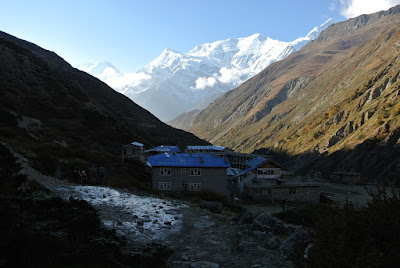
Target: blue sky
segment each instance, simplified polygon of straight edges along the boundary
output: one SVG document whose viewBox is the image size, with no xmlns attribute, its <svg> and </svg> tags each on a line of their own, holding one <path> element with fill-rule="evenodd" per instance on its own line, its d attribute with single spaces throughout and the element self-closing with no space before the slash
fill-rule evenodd
<svg viewBox="0 0 400 268">
<path fill-rule="evenodd" d="M 102 61 L 110 61 L 122 72 L 133 72 L 153 60 L 167 47 L 185 54 L 196 45 L 229 38 L 244 37 L 257 33 L 261 33 L 275 39 L 286 41 L 291 41 L 301 36 L 305 36 L 312 28 L 321 24 L 331 17 L 339 21 L 361 14 L 386 9 L 400 2 L 400 0 L 287 0 L 274 1 L 264 0 L 143 0 L 139 1 L 133 0 L 39 0 L 33 1 L 11 0 L 0 0 L 0 30 L 37 44 L 42 47 L 55 52 L 73 65 Z"/>
</svg>

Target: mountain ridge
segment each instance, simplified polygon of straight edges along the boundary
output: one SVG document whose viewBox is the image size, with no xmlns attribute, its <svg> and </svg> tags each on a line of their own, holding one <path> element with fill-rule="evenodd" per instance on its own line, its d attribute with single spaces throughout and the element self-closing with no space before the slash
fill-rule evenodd
<svg viewBox="0 0 400 268">
<path fill-rule="evenodd" d="M 170 120 L 186 111 L 202 108 L 214 100 L 219 95 L 237 86 L 257 73 L 273 62 L 284 58 L 301 47 L 316 36 L 320 31 L 332 23 L 331 19 L 320 26 L 313 29 L 305 36 L 290 42 L 279 41 L 260 34 L 254 34 L 248 37 L 240 38 L 232 38 L 199 45 L 185 54 L 167 48 L 154 60 L 130 76 L 131 82 L 125 79 L 129 76 L 117 75 L 114 80 L 102 78 L 116 90 L 123 93 L 164 121 Z"/>
</svg>

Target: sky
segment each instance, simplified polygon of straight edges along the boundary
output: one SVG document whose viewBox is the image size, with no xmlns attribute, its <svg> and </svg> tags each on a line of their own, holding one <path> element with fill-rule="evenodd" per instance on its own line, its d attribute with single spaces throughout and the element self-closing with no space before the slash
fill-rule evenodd
<svg viewBox="0 0 400 268">
<path fill-rule="evenodd" d="M 395 5 L 400 4 L 400 0 L 261 0 L 122 0 L 0 0 L 0 30 L 17 37 L 34 43 L 46 49 L 53 51 L 74 66 L 89 63 L 109 61 L 123 73 L 131 73 L 144 66 L 161 54 L 165 47 L 185 54 L 197 45 L 232 38 L 245 37 L 258 33 L 283 41 L 292 41 L 299 37 L 304 36 L 316 26 L 322 25 L 329 17 L 340 21 L 363 14 L 387 9 Z"/>
</svg>

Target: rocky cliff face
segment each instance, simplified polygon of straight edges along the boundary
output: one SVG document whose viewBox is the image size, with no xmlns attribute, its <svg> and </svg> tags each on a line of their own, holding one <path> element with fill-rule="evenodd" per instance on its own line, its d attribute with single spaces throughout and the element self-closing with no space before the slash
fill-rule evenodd
<svg viewBox="0 0 400 268">
<path fill-rule="evenodd" d="M 326 171 L 349 170 L 363 173 L 364 177 L 395 177 L 396 172 L 400 172 L 398 145 L 400 121 L 399 84 L 400 63 L 398 57 L 400 49 L 400 7 L 396 6 L 388 11 L 362 16 L 332 25 L 317 38 L 302 49 L 285 59 L 270 66 L 256 76 L 235 89 L 223 95 L 197 116 L 190 131 L 216 144 L 231 147 L 236 150 L 247 152 L 259 150 L 279 156 L 287 164 L 292 166 L 295 171 L 310 173 L 317 171 Z"/>
</svg>

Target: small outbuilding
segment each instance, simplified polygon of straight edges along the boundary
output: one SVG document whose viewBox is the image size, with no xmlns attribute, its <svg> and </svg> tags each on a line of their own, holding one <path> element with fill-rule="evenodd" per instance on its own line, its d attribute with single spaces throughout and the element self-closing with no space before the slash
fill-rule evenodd
<svg viewBox="0 0 400 268">
<path fill-rule="evenodd" d="M 283 201 L 310 202 L 319 202 L 322 191 L 322 186 L 318 183 L 311 181 L 303 181 L 299 179 L 294 179 L 287 181 L 279 179 L 280 180 L 260 180 L 254 179 L 249 181 L 245 184 L 244 189 L 243 196 L 247 199 L 258 200 Z"/>
<path fill-rule="evenodd" d="M 247 177 L 251 176 L 252 177 L 259 179 L 273 179 L 271 180 L 277 179 L 281 177 L 282 166 L 281 166 L 275 162 L 270 159 L 261 157 L 257 157 L 245 163 L 247 168 L 242 172 L 238 175 L 241 176 L 245 175 Z"/>
<path fill-rule="evenodd" d="M 340 171 L 332 173 L 330 178 L 331 182 L 349 184 L 356 184 L 360 182 L 361 178 L 360 173 L 352 172 L 338 172 Z"/>
<path fill-rule="evenodd" d="M 125 158 L 131 158 L 136 159 L 142 162 L 144 161 L 144 145 L 141 143 L 137 142 L 133 142 L 124 146 L 123 147 L 122 157 L 123 161 Z"/>
<path fill-rule="evenodd" d="M 231 166 L 225 157 L 219 157 L 213 154 L 169 153 L 164 153 L 148 157 L 147 165 L 152 168 L 152 184 L 154 189 L 162 191 L 180 191 L 197 192 L 201 190 L 210 190 L 222 195 L 227 195 L 227 169 Z"/>
<path fill-rule="evenodd" d="M 245 199 L 258 200 L 282 201 L 319 202 L 322 186 L 315 182 L 307 180 L 307 181 L 294 177 L 292 173 L 285 171 L 281 165 L 268 158 L 256 157 L 245 164 L 247 168 L 238 175 L 238 181 L 239 191 Z"/>
</svg>

